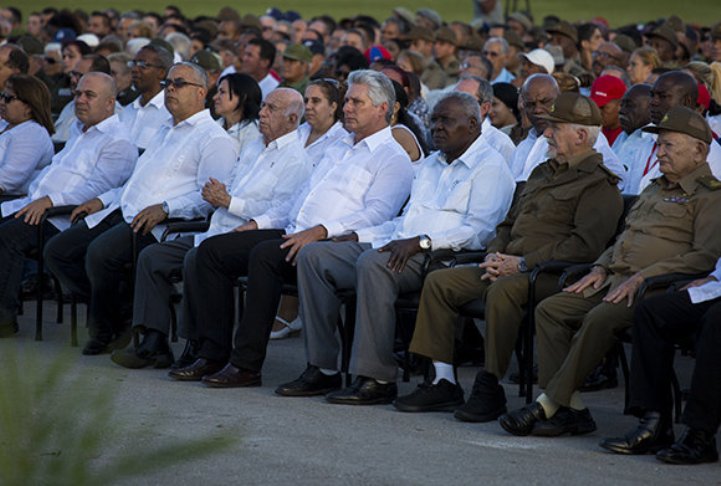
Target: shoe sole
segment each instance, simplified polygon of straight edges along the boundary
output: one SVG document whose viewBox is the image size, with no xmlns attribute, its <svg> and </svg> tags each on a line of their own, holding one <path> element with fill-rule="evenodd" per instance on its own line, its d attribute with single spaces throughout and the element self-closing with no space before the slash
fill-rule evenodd
<svg viewBox="0 0 721 486">
<path fill-rule="evenodd" d="M 507 412 L 507 408 L 505 407 L 491 413 L 485 414 L 475 414 L 465 411 L 461 409 L 456 409 L 454 413 L 454 417 L 459 420 L 464 422 L 477 423 L 481 423 L 493 421 L 497 420 L 501 416 Z"/>
<path fill-rule="evenodd" d="M 348 400 L 336 398 L 332 398 L 326 397 L 326 400 L 328 403 L 344 405 L 372 405 L 391 404 L 397 397 L 382 398 L 371 400 Z"/>
<path fill-rule="evenodd" d="M 262 381 L 260 380 L 245 383 L 241 384 L 232 384 L 209 381 L 203 379 L 199 380 L 205 385 L 210 388 L 243 388 L 258 387 L 262 386 Z"/>
<path fill-rule="evenodd" d="M 634 450 L 626 448 L 618 447 L 601 443 L 599 446 L 604 449 L 611 452 L 618 454 L 629 455 L 647 455 L 656 454 L 657 452 L 670 446 L 670 444 L 662 446 L 655 446 L 647 449 L 641 450 Z"/>
<path fill-rule="evenodd" d="M 426 406 L 402 404 L 397 401 L 393 401 L 393 406 L 398 410 L 402 412 L 418 413 L 427 412 L 453 412 L 457 410 L 457 408 L 465 403 L 463 400 L 458 401 L 447 402 Z"/>
<path fill-rule="evenodd" d="M 550 428 L 544 428 L 542 424 L 537 423 L 531 432 L 532 436 L 547 437 L 556 437 L 568 434 L 572 436 L 588 434 L 597 430 L 596 424 L 591 425 L 577 426 L 566 429 Z"/>
<path fill-rule="evenodd" d="M 293 397 L 305 397 L 318 396 L 325 395 L 329 393 L 340 389 L 342 387 L 338 386 L 336 387 L 332 387 L 309 391 L 295 390 L 282 390 L 281 388 L 277 388 L 275 391 L 276 394 L 280 396 Z"/>
<path fill-rule="evenodd" d="M 499 423 L 504 430 L 509 433 L 515 436 L 529 436 L 532 430 L 527 431 L 522 431 L 509 424 L 507 419 L 505 421 L 503 416 L 499 419 Z"/>
<path fill-rule="evenodd" d="M 115 363 L 123 367 L 130 369 L 140 369 L 148 367 L 151 367 L 155 369 L 164 369 L 170 367 L 173 361 L 172 356 L 165 355 L 153 358 L 145 359 L 133 355 L 119 354 L 113 353 L 111 356 L 111 360 Z"/>
<path fill-rule="evenodd" d="M 700 458 L 697 460 L 690 461 L 688 460 L 678 460 L 671 456 L 660 456 L 656 455 L 656 459 L 660 461 L 668 464 L 681 465 L 696 465 L 701 464 L 718 462 L 719 458 L 718 456 L 712 457 Z"/>
</svg>

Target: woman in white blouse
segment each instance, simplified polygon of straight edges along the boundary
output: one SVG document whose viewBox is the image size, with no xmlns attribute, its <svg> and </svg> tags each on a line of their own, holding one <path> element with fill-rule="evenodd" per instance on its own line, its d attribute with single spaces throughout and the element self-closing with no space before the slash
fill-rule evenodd
<svg viewBox="0 0 721 486">
<path fill-rule="evenodd" d="M 218 90 L 213 99 L 215 107 L 215 113 L 221 116 L 218 121 L 238 145 L 239 153 L 242 153 L 247 143 L 261 137 L 258 127 L 258 120 L 262 96 L 258 83 L 249 75 L 237 73 L 233 73 L 221 77 L 218 83 Z"/>
<path fill-rule="evenodd" d="M 326 151 L 327 147 L 349 133 L 342 127 L 342 108 L 345 92 L 341 83 L 333 78 L 323 78 L 311 81 L 305 91 L 305 122 L 298 129 L 301 140 L 314 166 L 318 164 Z M 298 301 L 296 297 L 283 296 L 278 311 L 271 335 L 271 339 L 282 339 L 300 331 L 302 323 L 298 316 Z"/>
<path fill-rule="evenodd" d="M 38 171 L 50 163 L 53 155 L 53 144 L 50 137 L 54 132 L 50 109 L 50 92 L 43 82 L 32 76 L 21 74 L 10 77 L 6 83 L 4 91 L 0 95 L 0 117 L 4 120 L 0 134 L 0 195 L 5 199 L 10 195 L 23 195 L 31 181 Z"/>
</svg>

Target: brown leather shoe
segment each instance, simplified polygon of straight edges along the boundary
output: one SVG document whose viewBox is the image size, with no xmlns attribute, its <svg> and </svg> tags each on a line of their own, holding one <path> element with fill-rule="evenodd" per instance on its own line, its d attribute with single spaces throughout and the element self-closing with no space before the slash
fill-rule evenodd
<svg viewBox="0 0 721 486">
<path fill-rule="evenodd" d="M 221 362 L 209 360 L 203 358 L 199 358 L 189 366 L 182 368 L 174 369 L 169 372 L 167 376 L 179 381 L 200 381 L 204 376 L 214 374 L 223 368 L 224 364 Z"/>
<path fill-rule="evenodd" d="M 223 369 L 214 374 L 203 377 L 201 382 L 210 387 L 220 388 L 241 387 L 248 387 L 261 386 L 262 382 L 260 373 L 242 369 L 228 363 Z"/>
</svg>

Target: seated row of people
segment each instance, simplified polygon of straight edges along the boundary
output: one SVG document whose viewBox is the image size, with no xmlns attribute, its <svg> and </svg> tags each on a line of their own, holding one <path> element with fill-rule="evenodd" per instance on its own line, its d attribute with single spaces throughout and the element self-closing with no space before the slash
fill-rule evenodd
<svg viewBox="0 0 721 486">
<path fill-rule="evenodd" d="M 58 222 L 45 249 L 47 264 L 68 289 L 89 299 L 91 338 L 82 352 L 94 355 L 113 351 L 113 361 L 129 368 L 169 366 L 174 359 L 168 345 L 170 275 L 182 268 L 184 287 L 181 329 L 189 344 L 169 375 L 179 381 L 201 381 L 211 387 L 259 386 L 269 335 L 284 283 L 297 283 L 309 366 L 298 379 L 277 388 L 278 395 L 325 395 L 330 403 L 359 404 L 391 403 L 403 411 L 454 409 L 460 420 L 485 421 L 497 419 L 513 435 L 554 435 L 591 432 L 596 426 L 576 390 L 613 342 L 615 332 L 631 325 L 635 292 L 645 278 L 672 271 L 707 272 L 721 251 L 712 215 L 721 193 L 706 161 L 712 136 L 703 117 L 686 108 L 674 107 L 647 131 L 659 132 L 656 152 L 661 173 L 636 202 L 616 243 L 604 250 L 615 233 L 622 207 L 619 187 L 626 169 L 606 167 L 606 156 L 594 150 L 602 136 L 600 110 L 588 97 L 559 91 L 551 75 L 533 75 L 523 85 L 537 137 L 530 146 L 519 146 L 510 163 L 483 138 L 483 115 L 476 97 L 455 91 L 442 97 L 431 114 L 431 135 L 438 150 L 415 167 L 390 130 L 396 95 L 388 76 L 374 71 L 353 71 L 343 107 L 344 128 L 324 117 L 325 135 L 313 126 L 297 129 L 305 108 L 298 92 L 280 87 L 269 94 L 259 108 L 259 139 L 246 141 L 238 158 L 238 145 L 203 109 L 208 86 L 204 71 L 191 63 L 174 64 L 164 80 L 164 103 L 171 117 L 162 125 L 139 159 L 133 147 L 124 166 L 110 155 L 87 155 L 87 180 L 103 179 L 74 191 L 76 179 L 60 172 L 51 178 L 60 188 L 32 187 L 27 199 L 4 204 L 0 237 L 6 258 L 16 260 L 35 241 L 29 233 L 47 208 L 59 204 L 80 204 L 70 217 Z M 554 281 L 541 279 L 538 295 L 545 298 L 537 309 L 541 395 L 532 405 L 508 414 L 500 381 L 507 368 L 527 299 L 528 270 L 547 259 L 596 263 L 590 274 L 556 295 Z M 433 358 L 434 379 L 410 395 L 398 398 L 393 347 L 396 296 L 424 287 L 411 351 Z M 487 333 L 486 368 L 479 373 L 468 402 L 455 378 L 452 359 L 455 316 L 460 306 L 478 297 L 486 300 Z M 107 124 L 119 123 L 113 112 L 113 85 L 103 73 L 87 73 L 78 83 L 75 114 L 86 124 L 48 168 L 59 172 L 65 159 L 95 133 L 110 134 Z M 350 370 L 357 378 L 351 387 L 341 389 L 335 328 L 340 306 L 338 291 L 353 290 L 357 298 L 356 327 Z M 427 250 L 487 248 L 487 258 L 480 266 L 435 271 L 422 281 Z M 157 244 L 168 217 L 206 217 L 215 208 L 208 233 Z M 125 268 L 134 260 L 132 240 L 139 251 L 132 326 L 144 335 L 140 346 L 122 349 L 130 339 L 126 318 L 132 295 L 123 278 Z M 14 268 L 3 287 L 2 324 L 14 331 L 20 270 Z M 246 304 L 233 340 L 234 286 L 239 276 L 247 276 Z M 319 81 L 308 86 L 330 105 L 333 83 Z M 129 142 L 125 132 L 94 147 L 112 152 L 112 146 Z M 527 182 L 511 207 L 516 182 L 527 171 Z M 105 161 L 115 161 L 111 178 Z M 310 155 L 314 143 L 319 143 L 316 159 Z M 85 214 L 84 220 L 69 227 L 70 221 Z"/>
</svg>

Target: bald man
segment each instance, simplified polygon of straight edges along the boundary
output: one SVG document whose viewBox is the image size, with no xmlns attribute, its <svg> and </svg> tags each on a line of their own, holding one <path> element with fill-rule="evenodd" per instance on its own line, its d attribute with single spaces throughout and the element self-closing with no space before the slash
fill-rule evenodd
<svg viewBox="0 0 721 486">
<path fill-rule="evenodd" d="M 75 92 L 75 112 L 82 126 L 62 151 L 55 155 L 52 161 L 31 183 L 26 197 L 3 203 L 0 227 L 0 260 L 4 269 L 0 274 L 0 335 L 10 335 L 17 332 L 18 291 L 22 276 L 23 258 L 26 252 L 37 247 L 37 226 L 42 223 L 46 236 L 52 236 L 69 227 L 71 217 L 55 217 L 43 222 L 42 217 L 47 210 L 54 206 L 78 204 L 122 184 L 131 172 L 137 158 L 137 151 L 128 138 L 117 116 L 113 114 L 116 90 L 115 83 L 109 75 L 101 73 L 89 73 L 82 77 Z"/>
<path fill-rule="evenodd" d="M 48 266 L 62 283 L 76 294 L 89 298 L 89 321 L 90 339 L 83 350 L 83 354 L 92 355 L 108 352 L 113 348 L 127 346 L 130 294 L 121 291 L 127 264 L 133 261 L 131 238 L 136 238 L 138 251 L 160 239 L 164 228 L 163 221 L 170 217 L 188 219 L 206 216 L 212 207 L 202 197 L 202 187 L 211 178 L 227 182 L 237 154 L 234 142 L 212 118 L 204 106 L 207 92 L 207 77 L 203 69 L 193 63 L 178 63 L 171 68 L 164 82 L 165 105 L 171 115 L 149 144 L 126 183 L 119 183 L 96 196 L 87 198 L 72 214 L 73 218 L 87 213 L 85 220 L 50 241 L 45 252 Z"/>
</svg>

